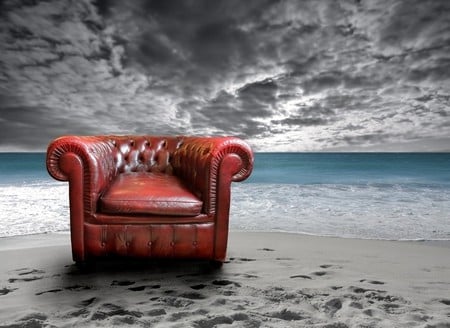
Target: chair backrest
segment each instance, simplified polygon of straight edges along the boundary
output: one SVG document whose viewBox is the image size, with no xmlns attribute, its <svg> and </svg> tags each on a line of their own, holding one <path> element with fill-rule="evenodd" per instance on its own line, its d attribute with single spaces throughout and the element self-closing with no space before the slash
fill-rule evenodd
<svg viewBox="0 0 450 328">
<path fill-rule="evenodd" d="M 109 141 L 115 149 L 114 154 L 114 162 L 116 167 L 117 173 L 136 172 L 159 172 L 172 174 L 172 167 L 170 163 L 172 153 L 182 144 L 182 137 L 148 136 L 110 136 Z"/>
</svg>

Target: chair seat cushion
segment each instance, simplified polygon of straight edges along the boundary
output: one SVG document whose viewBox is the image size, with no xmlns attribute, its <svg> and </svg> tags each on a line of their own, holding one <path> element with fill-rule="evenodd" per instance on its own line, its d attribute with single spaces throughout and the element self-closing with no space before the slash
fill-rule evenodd
<svg viewBox="0 0 450 328">
<path fill-rule="evenodd" d="M 200 214 L 203 205 L 202 201 L 188 190 L 176 176 L 161 173 L 139 172 L 119 174 L 113 182 L 108 190 L 100 199 L 100 210 L 105 213 L 114 214 L 140 214 L 163 215 L 188 216 L 196 216 Z"/>
</svg>

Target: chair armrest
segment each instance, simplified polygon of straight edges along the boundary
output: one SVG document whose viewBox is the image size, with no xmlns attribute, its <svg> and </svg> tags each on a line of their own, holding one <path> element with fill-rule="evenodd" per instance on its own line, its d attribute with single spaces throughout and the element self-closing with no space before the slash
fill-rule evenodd
<svg viewBox="0 0 450 328">
<path fill-rule="evenodd" d="M 174 173 L 182 178 L 191 189 L 195 193 L 205 202 L 205 209 L 208 214 L 214 214 L 216 210 L 216 204 L 220 189 L 229 189 L 225 192 L 229 194 L 230 185 L 232 181 L 242 181 L 249 177 L 252 171 L 254 159 L 252 151 L 248 144 L 242 140 L 234 137 L 186 137 L 182 139 L 182 145 L 173 153 L 172 164 L 174 169 Z"/>
<path fill-rule="evenodd" d="M 48 145 L 46 163 L 48 172 L 54 178 L 61 181 L 69 181 L 69 186 L 71 189 L 75 188 L 82 190 L 77 190 L 73 196 L 84 199 L 84 211 L 95 212 L 96 203 L 99 195 L 108 184 L 116 173 L 116 168 L 113 155 L 114 147 L 109 138 L 99 136 L 95 137 L 91 136 L 64 136 L 54 140 Z M 81 197 L 81 191 L 84 196 Z"/>
</svg>

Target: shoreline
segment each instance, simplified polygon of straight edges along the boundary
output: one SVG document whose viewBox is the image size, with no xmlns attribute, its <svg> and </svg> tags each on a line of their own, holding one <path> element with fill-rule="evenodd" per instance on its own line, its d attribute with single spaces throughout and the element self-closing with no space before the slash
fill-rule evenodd
<svg viewBox="0 0 450 328">
<path fill-rule="evenodd" d="M 431 328 L 450 327 L 450 250 L 447 242 L 393 241 L 310 236 L 293 233 L 265 232 L 241 232 L 231 231 L 229 236 L 228 257 L 221 270 L 212 270 L 201 262 L 193 261 L 101 262 L 90 272 L 80 272 L 71 259 L 70 237 L 69 233 L 54 233 L 0 238 L 0 259 L 2 266 L 0 273 L 0 327 L 17 326 L 55 326 L 60 327 L 85 326 L 108 327 L 112 326 L 193 327 L 205 328 L 218 326 L 235 327 L 423 327 Z"/>
<path fill-rule="evenodd" d="M 0 251 L 7 249 L 14 249 L 14 247 L 18 247 L 23 248 L 40 246 L 50 246 L 59 245 L 70 244 L 70 231 L 60 231 L 58 232 L 48 232 L 23 235 L 6 236 L 0 237 Z M 450 248 L 450 239 L 437 239 L 433 240 L 421 239 L 400 239 L 402 240 L 388 239 L 360 238 L 339 236 L 321 235 L 311 234 L 300 232 L 274 231 L 248 231 L 232 230 L 230 229 L 229 234 L 259 234 L 263 235 L 267 234 L 280 235 L 289 235 L 309 237 L 313 238 L 336 239 L 362 241 L 394 242 L 403 243 L 421 244 L 438 247 Z"/>
</svg>

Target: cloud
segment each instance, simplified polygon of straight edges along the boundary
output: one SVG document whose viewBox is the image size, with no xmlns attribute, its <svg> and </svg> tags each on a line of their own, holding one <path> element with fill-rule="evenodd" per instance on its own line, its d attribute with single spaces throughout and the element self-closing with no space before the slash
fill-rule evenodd
<svg viewBox="0 0 450 328">
<path fill-rule="evenodd" d="M 66 118 L 54 116 L 52 108 L 44 107 L 16 107 L 2 107 L 2 116 L 0 122 L 0 141 L 10 147 L 23 147 L 24 144 L 27 150 L 35 150 L 41 148 L 43 140 L 51 140 L 54 136 L 66 134 L 68 122 Z M 89 126 L 74 119 L 72 129 L 83 135 L 89 131 Z M 95 128 L 91 124 L 90 128 Z"/>
<path fill-rule="evenodd" d="M 416 0 L 413 1 L 393 3 L 390 7 L 387 7 L 387 15 L 381 18 L 385 24 L 382 24 L 379 31 L 379 37 L 378 42 L 380 47 L 389 47 L 410 50 L 419 50 L 436 47 L 440 47 L 450 41 L 450 36 L 441 33 L 444 31 L 449 31 L 450 27 L 450 23 L 448 19 L 448 13 L 450 9 L 450 4 L 445 1 L 435 1 L 427 2 Z"/>
<path fill-rule="evenodd" d="M 446 73 L 450 68 L 450 6 L 446 0 L 404 2 L 383 0 L 371 1 L 224 1 L 145 1 L 93 0 L 27 1 L 1 1 L 0 29 L 0 149 L 44 149 L 50 139 L 61 134 L 143 133 L 154 134 L 222 134 L 239 136 L 250 142 L 256 150 L 307 150 L 368 148 L 391 144 L 422 148 L 428 142 L 430 150 L 439 148 L 450 133 L 450 78 Z"/>
</svg>

